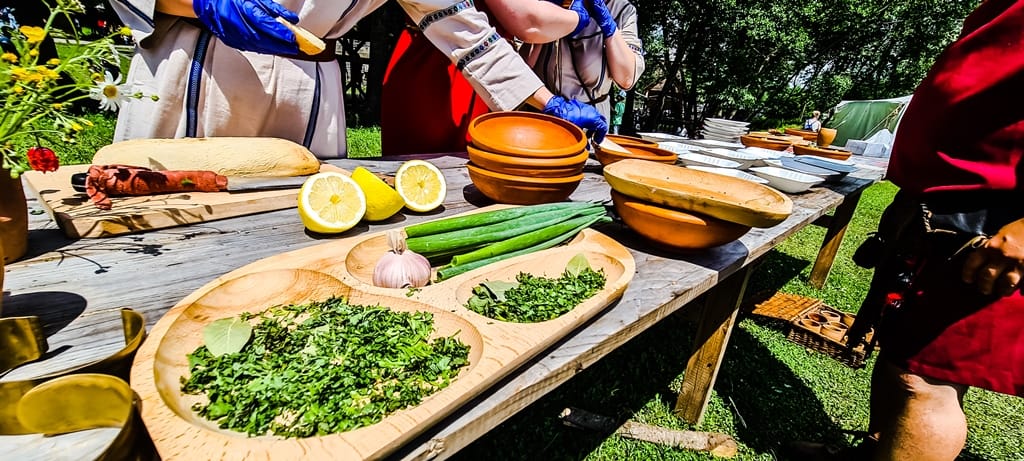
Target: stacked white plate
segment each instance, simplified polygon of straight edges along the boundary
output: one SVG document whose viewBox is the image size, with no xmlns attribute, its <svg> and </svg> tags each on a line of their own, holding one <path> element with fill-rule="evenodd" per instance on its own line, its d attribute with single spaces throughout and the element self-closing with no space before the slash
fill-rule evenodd
<svg viewBox="0 0 1024 461">
<path fill-rule="evenodd" d="M 749 132 L 748 127 L 749 123 L 745 122 L 714 118 L 706 118 L 704 124 L 702 132 L 705 139 L 709 139 L 730 142 L 739 142 L 740 136 L 747 134 Z"/>
<path fill-rule="evenodd" d="M 692 151 L 696 151 L 702 149 L 702 148 L 696 145 L 688 144 L 680 142 L 670 141 L 664 142 L 658 142 L 658 147 L 673 152 L 677 154 L 687 153 Z"/>
<path fill-rule="evenodd" d="M 673 134 L 654 132 L 639 132 L 637 133 L 642 139 L 656 142 L 677 141 L 683 141 L 687 139 L 686 137 Z"/>
</svg>

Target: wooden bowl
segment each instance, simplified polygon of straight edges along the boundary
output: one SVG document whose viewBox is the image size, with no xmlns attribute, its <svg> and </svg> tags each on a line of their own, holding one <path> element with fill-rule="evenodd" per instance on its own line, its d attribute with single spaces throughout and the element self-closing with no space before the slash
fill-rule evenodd
<svg viewBox="0 0 1024 461">
<path fill-rule="evenodd" d="M 742 144 L 747 147 L 757 147 L 780 151 L 786 150 L 788 148 L 793 144 L 792 140 L 775 136 L 758 136 L 744 135 L 739 138 Z"/>
<path fill-rule="evenodd" d="M 657 142 L 637 137 L 612 134 L 607 134 L 606 138 L 622 146 L 631 145 L 642 145 L 654 147 L 658 146 Z"/>
<path fill-rule="evenodd" d="M 828 158 L 838 160 L 847 160 L 852 154 L 852 152 L 838 148 L 803 145 L 794 145 L 793 148 L 794 154 L 799 155 L 810 155 Z"/>
<path fill-rule="evenodd" d="M 569 197 L 583 179 L 583 174 L 559 178 L 533 177 L 504 174 L 484 169 L 471 163 L 467 165 L 470 178 L 478 190 L 484 195 L 497 202 L 510 204 L 527 205 L 564 201 Z"/>
<path fill-rule="evenodd" d="M 804 130 L 792 128 L 785 128 L 784 133 L 788 135 L 800 136 L 803 140 L 812 141 L 817 141 L 818 137 L 818 133 L 814 131 L 808 130 Z"/>
<path fill-rule="evenodd" d="M 467 151 L 471 162 L 475 165 L 494 172 L 512 175 L 536 177 L 566 177 L 581 174 L 589 155 L 586 150 L 572 156 L 549 158 L 523 157 L 496 153 L 483 150 L 467 145 Z"/>
<path fill-rule="evenodd" d="M 659 148 L 657 145 L 652 146 L 626 143 L 628 144 L 619 145 L 631 153 L 627 155 L 617 152 L 604 149 L 595 144 L 595 153 L 599 162 L 604 166 L 629 158 L 656 162 L 668 164 L 675 164 L 678 159 L 678 155 L 674 152 Z"/>
<path fill-rule="evenodd" d="M 816 142 L 819 147 L 825 147 L 830 146 L 833 141 L 834 141 L 837 134 L 837 130 L 832 128 L 822 128 L 818 131 L 818 135 L 816 139 Z"/>
<path fill-rule="evenodd" d="M 785 220 L 792 213 L 793 205 L 791 198 L 772 188 L 742 179 L 697 170 L 641 160 L 627 159 L 604 168 L 603 174 L 612 189 L 627 196 L 647 202 L 754 227 L 771 227 Z"/>
<path fill-rule="evenodd" d="M 577 126 L 563 119 L 538 113 L 513 111 L 485 113 L 474 119 L 469 126 L 468 133 L 473 145 L 478 148 L 492 152 L 527 157 L 551 158 L 571 156 L 577 154 L 585 149 L 587 142 L 584 132 Z"/>
<path fill-rule="evenodd" d="M 628 197 L 613 190 L 611 194 L 615 209 L 626 225 L 644 237 L 654 242 L 677 249 L 688 250 L 702 249 L 718 246 L 735 240 L 750 230 L 752 227 L 707 216 L 689 213 L 659 206 L 646 202 Z"/>
</svg>

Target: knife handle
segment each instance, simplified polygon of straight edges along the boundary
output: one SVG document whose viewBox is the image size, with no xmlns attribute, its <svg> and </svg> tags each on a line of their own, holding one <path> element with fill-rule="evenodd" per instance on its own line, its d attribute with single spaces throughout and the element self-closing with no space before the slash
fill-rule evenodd
<svg viewBox="0 0 1024 461">
<path fill-rule="evenodd" d="M 86 192 L 86 179 L 88 175 L 87 173 L 76 173 L 71 176 L 71 184 L 73 189 L 77 192 Z"/>
</svg>

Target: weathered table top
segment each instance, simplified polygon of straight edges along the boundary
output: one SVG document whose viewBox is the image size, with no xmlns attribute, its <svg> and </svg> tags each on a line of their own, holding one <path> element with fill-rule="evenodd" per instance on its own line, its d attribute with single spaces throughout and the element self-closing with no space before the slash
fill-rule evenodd
<svg viewBox="0 0 1024 461">
<path fill-rule="evenodd" d="M 277 211 L 137 234 L 97 239 L 71 240 L 65 237 L 30 197 L 31 218 L 28 256 L 6 267 L 3 307 L 4 316 L 36 315 L 41 318 L 52 353 L 48 359 L 13 370 L 0 380 L 23 379 L 69 368 L 111 354 L 123 345 L 118 309 L 128 307 L 142 313 L 151 327 L 176 302 L 216 277 L 244 265 L 275 254 L 318 244 L 333 237 L 306 233 L 295 209 Z M 881 171 L 867 168 L 838 181 L 792 197 L 795 211 L 784 223 L 768 229 L 754 229 L 739 240 L 714 249 L 686 254 L 657 250 L 624 227 L 614 223 L 599 228 L 632 250 L 638 272 L 622 298 L 593 321 L 532 361 L 402 449 L 395 456 L 413 459 L 449 456 L 631 338 L 760 257 L 788 237 L 838 206 L 848 194 L 854 196 L 881 177 Z M 411 224 L 461 212 L 490 204 L 471 184 L 462 157 L 446 156 L 431 160 L 444 171 L 449 190 L 443 210 L 423 215 L 401 214 L 382 224 L 362 224 L 338 238 Z M 610 190 L 600 174 L 600 166 L 591 160 L 584 180 L 571 199 L 608 201 Z M 361 165 L 375 172 L 394 173 L 400 164 L 399 160 L 366 159 L 331 162 L 348 169 Z M 15 450 L 44 444 L 37 436 L 0 436 L 0 447 L 7 445 Z"/>
</svg>

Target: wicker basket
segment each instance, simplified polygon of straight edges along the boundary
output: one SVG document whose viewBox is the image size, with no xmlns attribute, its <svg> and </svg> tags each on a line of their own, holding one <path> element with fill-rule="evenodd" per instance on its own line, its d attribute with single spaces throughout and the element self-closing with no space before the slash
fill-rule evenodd
<svg viewBox="0 0 1024 461">
<path fill-rule="evenodd" d="M 862 368 L 874 347 L 873 331 L 868 333 L 864 341 L 853 348 L 847 348 L 847 338 L 843 337 L 839 340 L 828 337 L 801 324 L 800 320 L 816 314 L 821 315 L 828 312 L 841 313 L 841 321 L 848 329 L 855 317 L 850 314 L 845 314 L 824 304 L 821 300 L 791 294 L 777 293 L 770 298 L 756 305 L 752 313 L 756 315 L 780 319 L 787 322 L 787 339 L 810 349 L 826 354 L 847 366 L 857 369 Z"/>
</svg>

